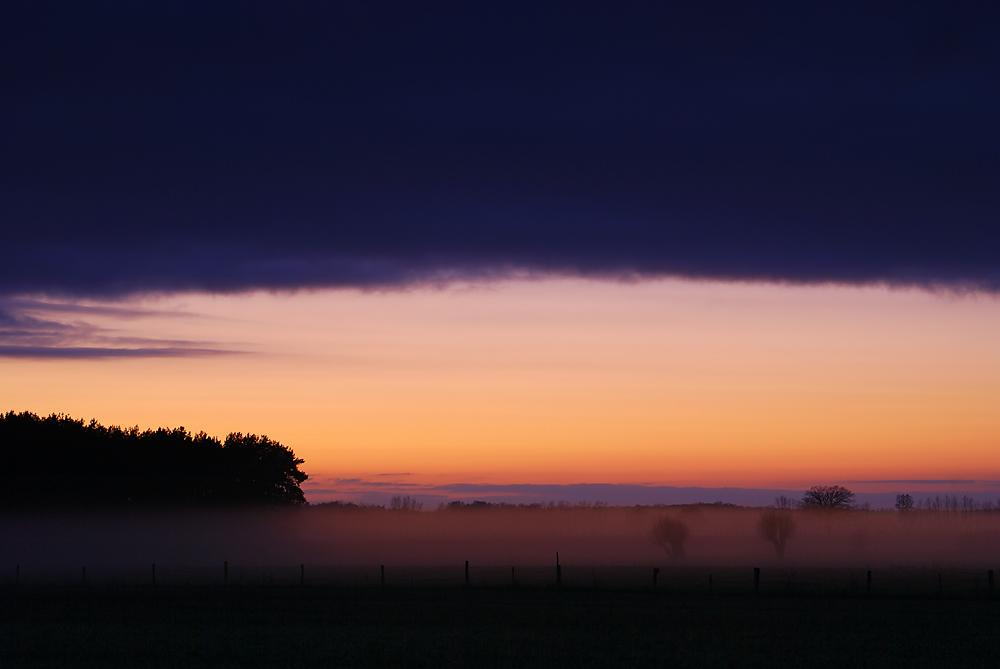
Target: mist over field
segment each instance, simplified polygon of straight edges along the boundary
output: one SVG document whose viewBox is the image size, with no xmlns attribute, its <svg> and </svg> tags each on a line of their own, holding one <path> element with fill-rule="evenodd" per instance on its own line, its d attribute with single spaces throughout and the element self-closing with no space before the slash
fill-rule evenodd
<svg viewBox="0 0 1000 669">
<path fill-rule="evenodd" d="M 226 562 L 233 568 L 310 568 L 360 566 L 456 566 L 467 560 L 478 566 L 541 566 L 554 564 L 556 551 L 566 566 L 810 566 L 886 568 L 892 566 L 994 568 L 1000 560 L 1000 512 L 789 511 L 794 528 L 781 561 L 773 545 L 761 537 L 758 527 L 764 509 L 710 505 L 655 507 L 547 506 L 526 507 L 470 505 L 427 512 L 326 505 L 285 510 L 235 511 L 7 514 L 0 518 L 0 579 L 10 579 L 16 564 L 23 579 L 33 574 L 79 573 L 82 566 L 107 572 L 148 570 L 151 562 L 163 569 L 216 569 Z M 687 527 L 683 558 L 672 559 L 653 539 L 653 524 L 665 515 Z"/>
</svg>

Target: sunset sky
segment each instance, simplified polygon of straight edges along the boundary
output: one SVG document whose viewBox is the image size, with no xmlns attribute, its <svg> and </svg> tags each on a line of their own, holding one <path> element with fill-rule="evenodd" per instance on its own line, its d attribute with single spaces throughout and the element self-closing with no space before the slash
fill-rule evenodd
<svg viewBox="0 0 1000 669">
<path fill-rule="evenodd" d="M 70 413 L 107 424 L 267 433 L 306 459 L 308 499 L 380 499 L 398 491 L 434 499 L 504 496 L 514 499 L 595 494 L 648 503 L 634 486 L 677 487 L 801 490 L 815 483 L 842 483 L 863 491 L 965 491 L 996 499 L 1000 486 L 1000 10 L 918 2 L 891 8 L 863 2 L 827 10 L 794 3 L 738 8 L 710 3 L 590 6 L 380 3 L 98 3 L 8 4 L 0 19 L 0 410 Z M 615 484 L 623 493 L 579 488 L 575 484 Z"/>
</svg>

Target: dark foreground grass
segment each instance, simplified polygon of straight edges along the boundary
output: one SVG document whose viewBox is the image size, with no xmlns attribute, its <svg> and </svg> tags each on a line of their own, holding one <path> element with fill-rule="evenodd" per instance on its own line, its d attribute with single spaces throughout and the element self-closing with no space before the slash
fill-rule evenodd
<svg viewBox="0 0 1000 669">
<path fill-rule="evenodd" d="M 679 594 L 575 588 L 348 588 L 278 585 L 258 586 L 176 585 L 163 586 L 36 586 L 4 588 L 0 593 L 0 667 L 145 667 L 329 667 L 333 666 L 502 667 L 710 666 L 715 667 L 995 667 L 1000 660 L 1000 601 L 986 599 L 827 597 L 808 596 Z"/>
</svg>

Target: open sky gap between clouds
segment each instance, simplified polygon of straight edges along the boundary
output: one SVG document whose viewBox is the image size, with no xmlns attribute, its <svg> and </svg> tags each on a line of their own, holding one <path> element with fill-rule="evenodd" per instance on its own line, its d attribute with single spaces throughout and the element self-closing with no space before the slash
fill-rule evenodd
<svg viewBox="0 0 1000 669">
<path fill-rule="evenodd" d="M 713 3 L 185 3 L 4 2 L 0 16 L 0 294 L 109 299 L 148 293 L 330 287 L 392 288 L 460 280 L 557 275 L 635 279 L 659 277 L 803 283 L 883 284 L 997 292 L 1000 280 L 1000 7 L 995 3 Z"/>
</svg>

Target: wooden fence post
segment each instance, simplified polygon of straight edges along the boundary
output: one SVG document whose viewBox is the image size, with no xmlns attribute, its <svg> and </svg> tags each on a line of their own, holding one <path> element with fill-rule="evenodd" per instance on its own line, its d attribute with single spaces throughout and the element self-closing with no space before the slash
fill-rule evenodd
<svg viewBox="0 0 1000 669">
<path fill-rule="evenodd" d="M 654 566 L 653 571 L 653 586 L 654 590 L 657 586 L 658 575 L 660 570 L 660 569 Z"/>
<path fill-rule="evenodd" d="M 561 586 L 562 579 L 561 578 L 561 566 L 559 560 L 559 555 L 556 551 L 556 578 L 557 586 Z"/>
<path fill-rule="evenodd" d="M 872 578 L 872 571 L 868 569 L 867 574 L 867 581 L 866 585 L 867 593 L 871 594 Z"/>
<path fill-rule="evenodd" d="M 994 593 L 994 572 L 992 569 L 988 571 L 988 592 L 991 597 Z"/>
<path fill-rule="evenodd" d="M 467 588 L 470 584 L 469 571 L 469 561 L 467 560 L 465 561 L 464 580 L 465 585 Z"/>
<path fill-rule="evenodd" d="M 300 564 L 300 585 L 304 585 L 304 564 Z"/>
<path fill-rule="evenodd" d="M 384 564 L 380 566 L 380 583 L 383 588 L 385 585 L 385 569 Z"/>
<path fill-rule="evenodd" d="M 759 593 L 760 572 L 760 568 L 756 567 L 754 569 L 754 592 Z"/>
</svg>

